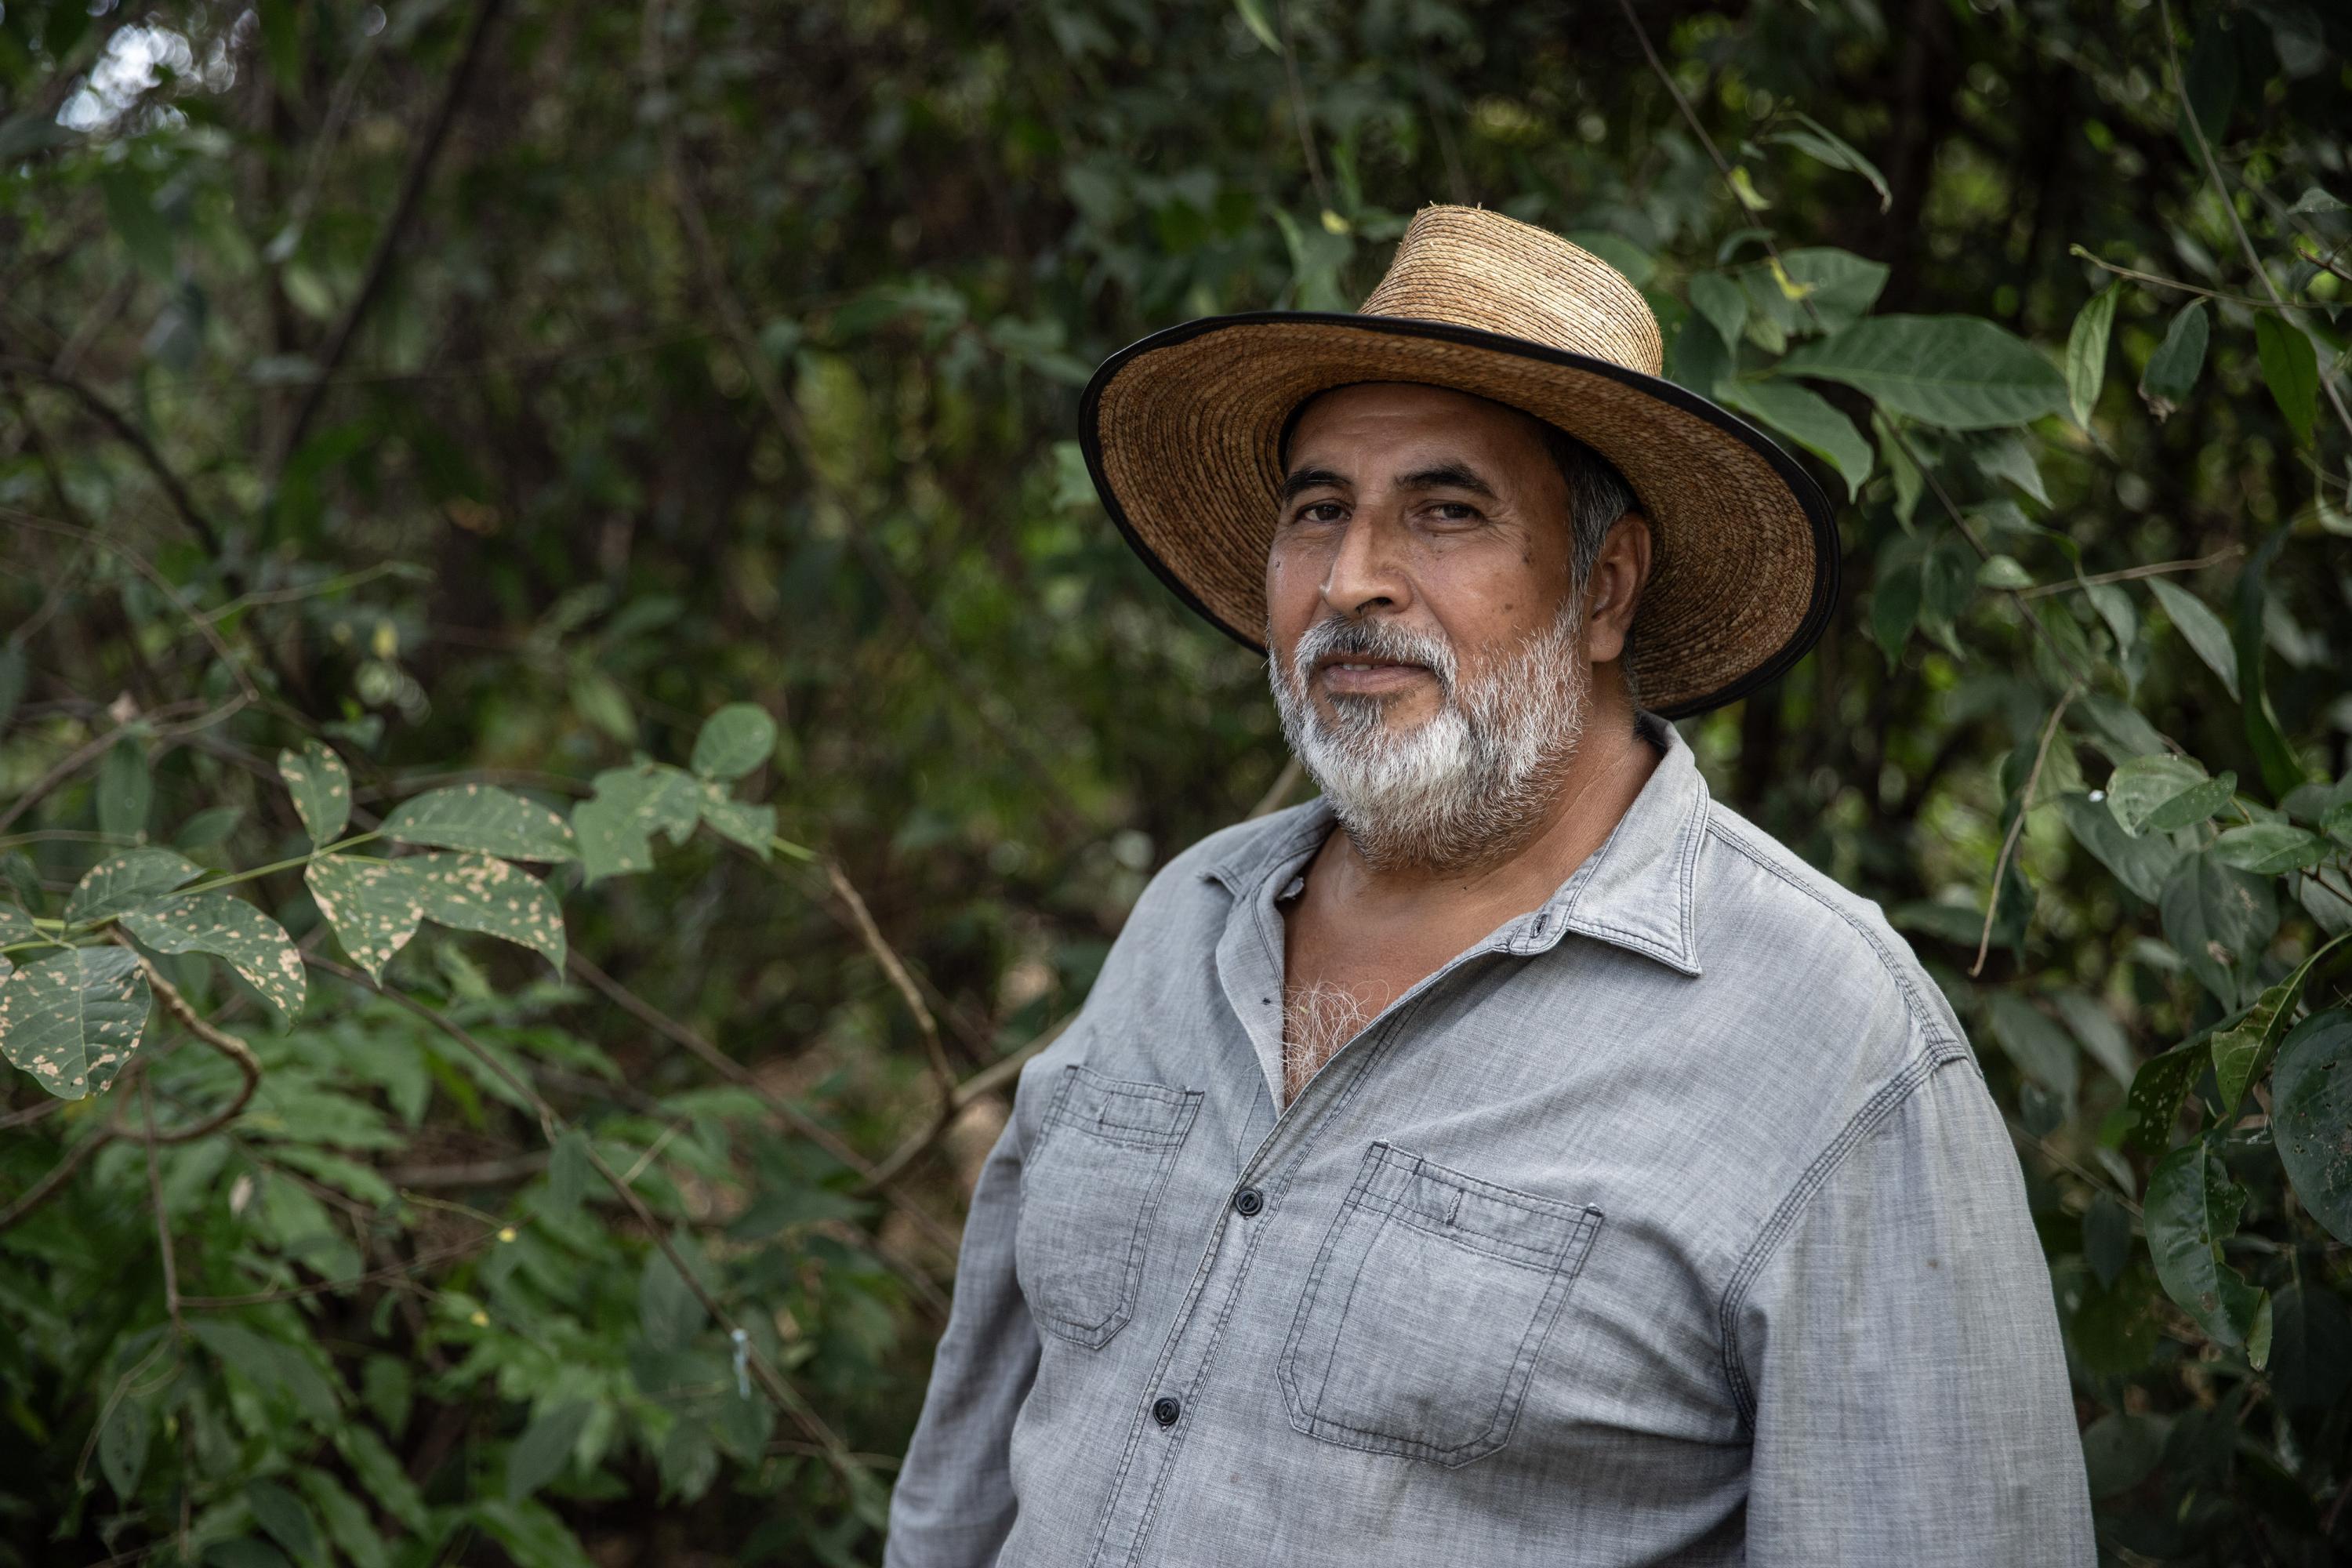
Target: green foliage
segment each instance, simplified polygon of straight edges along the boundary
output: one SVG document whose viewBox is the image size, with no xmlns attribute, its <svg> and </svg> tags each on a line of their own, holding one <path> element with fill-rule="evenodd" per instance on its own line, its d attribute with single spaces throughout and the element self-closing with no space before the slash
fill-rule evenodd
<svg viewBox="0 0 2352 1568">
<path fill-rule="evenodd" d="M 1214 310 L 1353 307 L 1423 201 L 1477 200 L 1565 232 L 1629 272 L 1660 311 L 1668 373 L 1783 438 L 1840 496 L 1847 589 L 1822 647 L 1773 686 L 1685 727 L 1717 794 L 1890 911 L 1980 1043 L 2052 1265 L 2104 1542 L 2116 1562 L 2321 1563 L 2352 1552 L 2352 787 L 2347 414 L 2346 35 L 2325 6 L 1687 9 L 1653 38 L 1732 179 L 1676 112 L 1621 16 L 1473 4 L 1076 7 L 733 6 L 33 4 L 0 8 L 0 1051 L 16 1069 L 0 1114 L 0 1563 L 302 1563 L 875 1562 L 888 1465 L 912 1422 L 953 1267 L 953 1215 L 1004 1109 L 1005 1068 L 1075 1009 L 1150 868 L 1259 800 L 1284 761 L 1257 664 L 1177 609 L 1101 517 L 1070 434 L 1087 367 L 1142 332 Z M 937 1066 L 988 1082 L 941 1131 Z"/>
</svg>

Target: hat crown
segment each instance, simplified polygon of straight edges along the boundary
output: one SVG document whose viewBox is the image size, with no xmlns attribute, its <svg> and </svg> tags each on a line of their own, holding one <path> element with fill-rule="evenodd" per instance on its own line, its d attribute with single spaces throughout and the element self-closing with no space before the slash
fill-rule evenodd
<svg viewBox="0 0 2352 1568">
<path fill-rule="evenodd" d="M 1513 337 L 1604 361 L 1654 377 L 1662 372 L 1662 339 L 1654 314 L 1632 281 L 1600 258 L 1548 231 L 1483 208 L 1432 205 L 1415 214 L 1381 282 L 1362 303 L 1359 314 L 1444 322 Z"/>
</svg>

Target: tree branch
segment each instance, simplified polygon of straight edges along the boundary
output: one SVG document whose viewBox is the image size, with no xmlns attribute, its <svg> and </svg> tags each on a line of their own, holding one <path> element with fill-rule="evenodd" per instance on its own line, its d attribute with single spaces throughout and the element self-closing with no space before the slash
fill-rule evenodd
<svg viewBox="0 0 2352 1568">
<path fill-rule="evenodd" d="M 38 379 L 72 395 L 140 458 L 183 521 L 195 533 L 215 563 L 225 561 L 225 542 L 218 530 L 198 507 L 176 473 L 138 426 L 93 388 L 78 378 L 36 361 L 17 358 L 0 358 L 0 372 Z"/>
</svg>

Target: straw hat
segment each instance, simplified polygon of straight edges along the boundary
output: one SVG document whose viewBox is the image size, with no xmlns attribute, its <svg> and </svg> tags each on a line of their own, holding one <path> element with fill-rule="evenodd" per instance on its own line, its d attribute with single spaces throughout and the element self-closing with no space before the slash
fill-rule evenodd
<svg viewBox="0 0 2352 1568">
<path fill-rule="evenodd" d="M 1279 445 L 1297 409 L 1314 394 L 1353 382 L 1391 381 L 1432 384 L 1510 405 L 1561 428 L 1608 458 L 1630 483 L 1654 529 L 1654 568 L 1638 614 L 1634 671 L 1644 705 L 1675 718 L 1728 702 L 1790 668 L 1822 634 L 1837 589 L 1837 541 L 1828 503 L 1814 482 L 1769 437 L 1708 400 L 1660 378 L 1662 341 L 1650 307 L 1625 276 L 1559 237 L 1485 209 L 1432 205 L 1413 217 L 1386 276 L 1357 313 L 1258 312 L 1202 319 L 1149 336 L 1109 357 L 1094 375 L 1082 402 L 1081 441 L 1098 492 L 1129 542 L 1187 604 L 1248 647 L 1262 650 L 1265 566 L 1277 510 Z"/>
</svg>

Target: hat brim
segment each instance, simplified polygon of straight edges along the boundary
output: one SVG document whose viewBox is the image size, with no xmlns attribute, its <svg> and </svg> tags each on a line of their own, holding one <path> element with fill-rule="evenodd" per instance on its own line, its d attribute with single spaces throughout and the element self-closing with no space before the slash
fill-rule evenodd
<svg viewBox="0 0 2352 1568">
<path fill-rule="evenodd" d="M 1263 652 L 1265 566 L 1282 477 L 1277 448 L 1287 420 L 1308 396 L 1351 382 L 1392 381 L 1435 384 L 1509 405 L 1557 426 L 1608 458 L 1627 479 L 1653 528 L 1653 569 L 1638 616 L 1634 671 L 1644 707 L 1683 718 L 1736 700 L 1787 670 L 1818 640 L 1833 609 L 1839 580 L 1839 544 L 1830 503 L 1810 476 L 1769 437 L 1711 401 L 1674 384 L 1614 363 L 1480 330 L 1439 321 L 1326 312 L 1269 311 L 1206 318 L 1151 334 L 1110 356 L 1093 376 L 1082 402 L 1080 441 L 1090 473 L 1114 523 L 1150 567 L 1187 605 L 1246 647 Z"/>
</svg>

